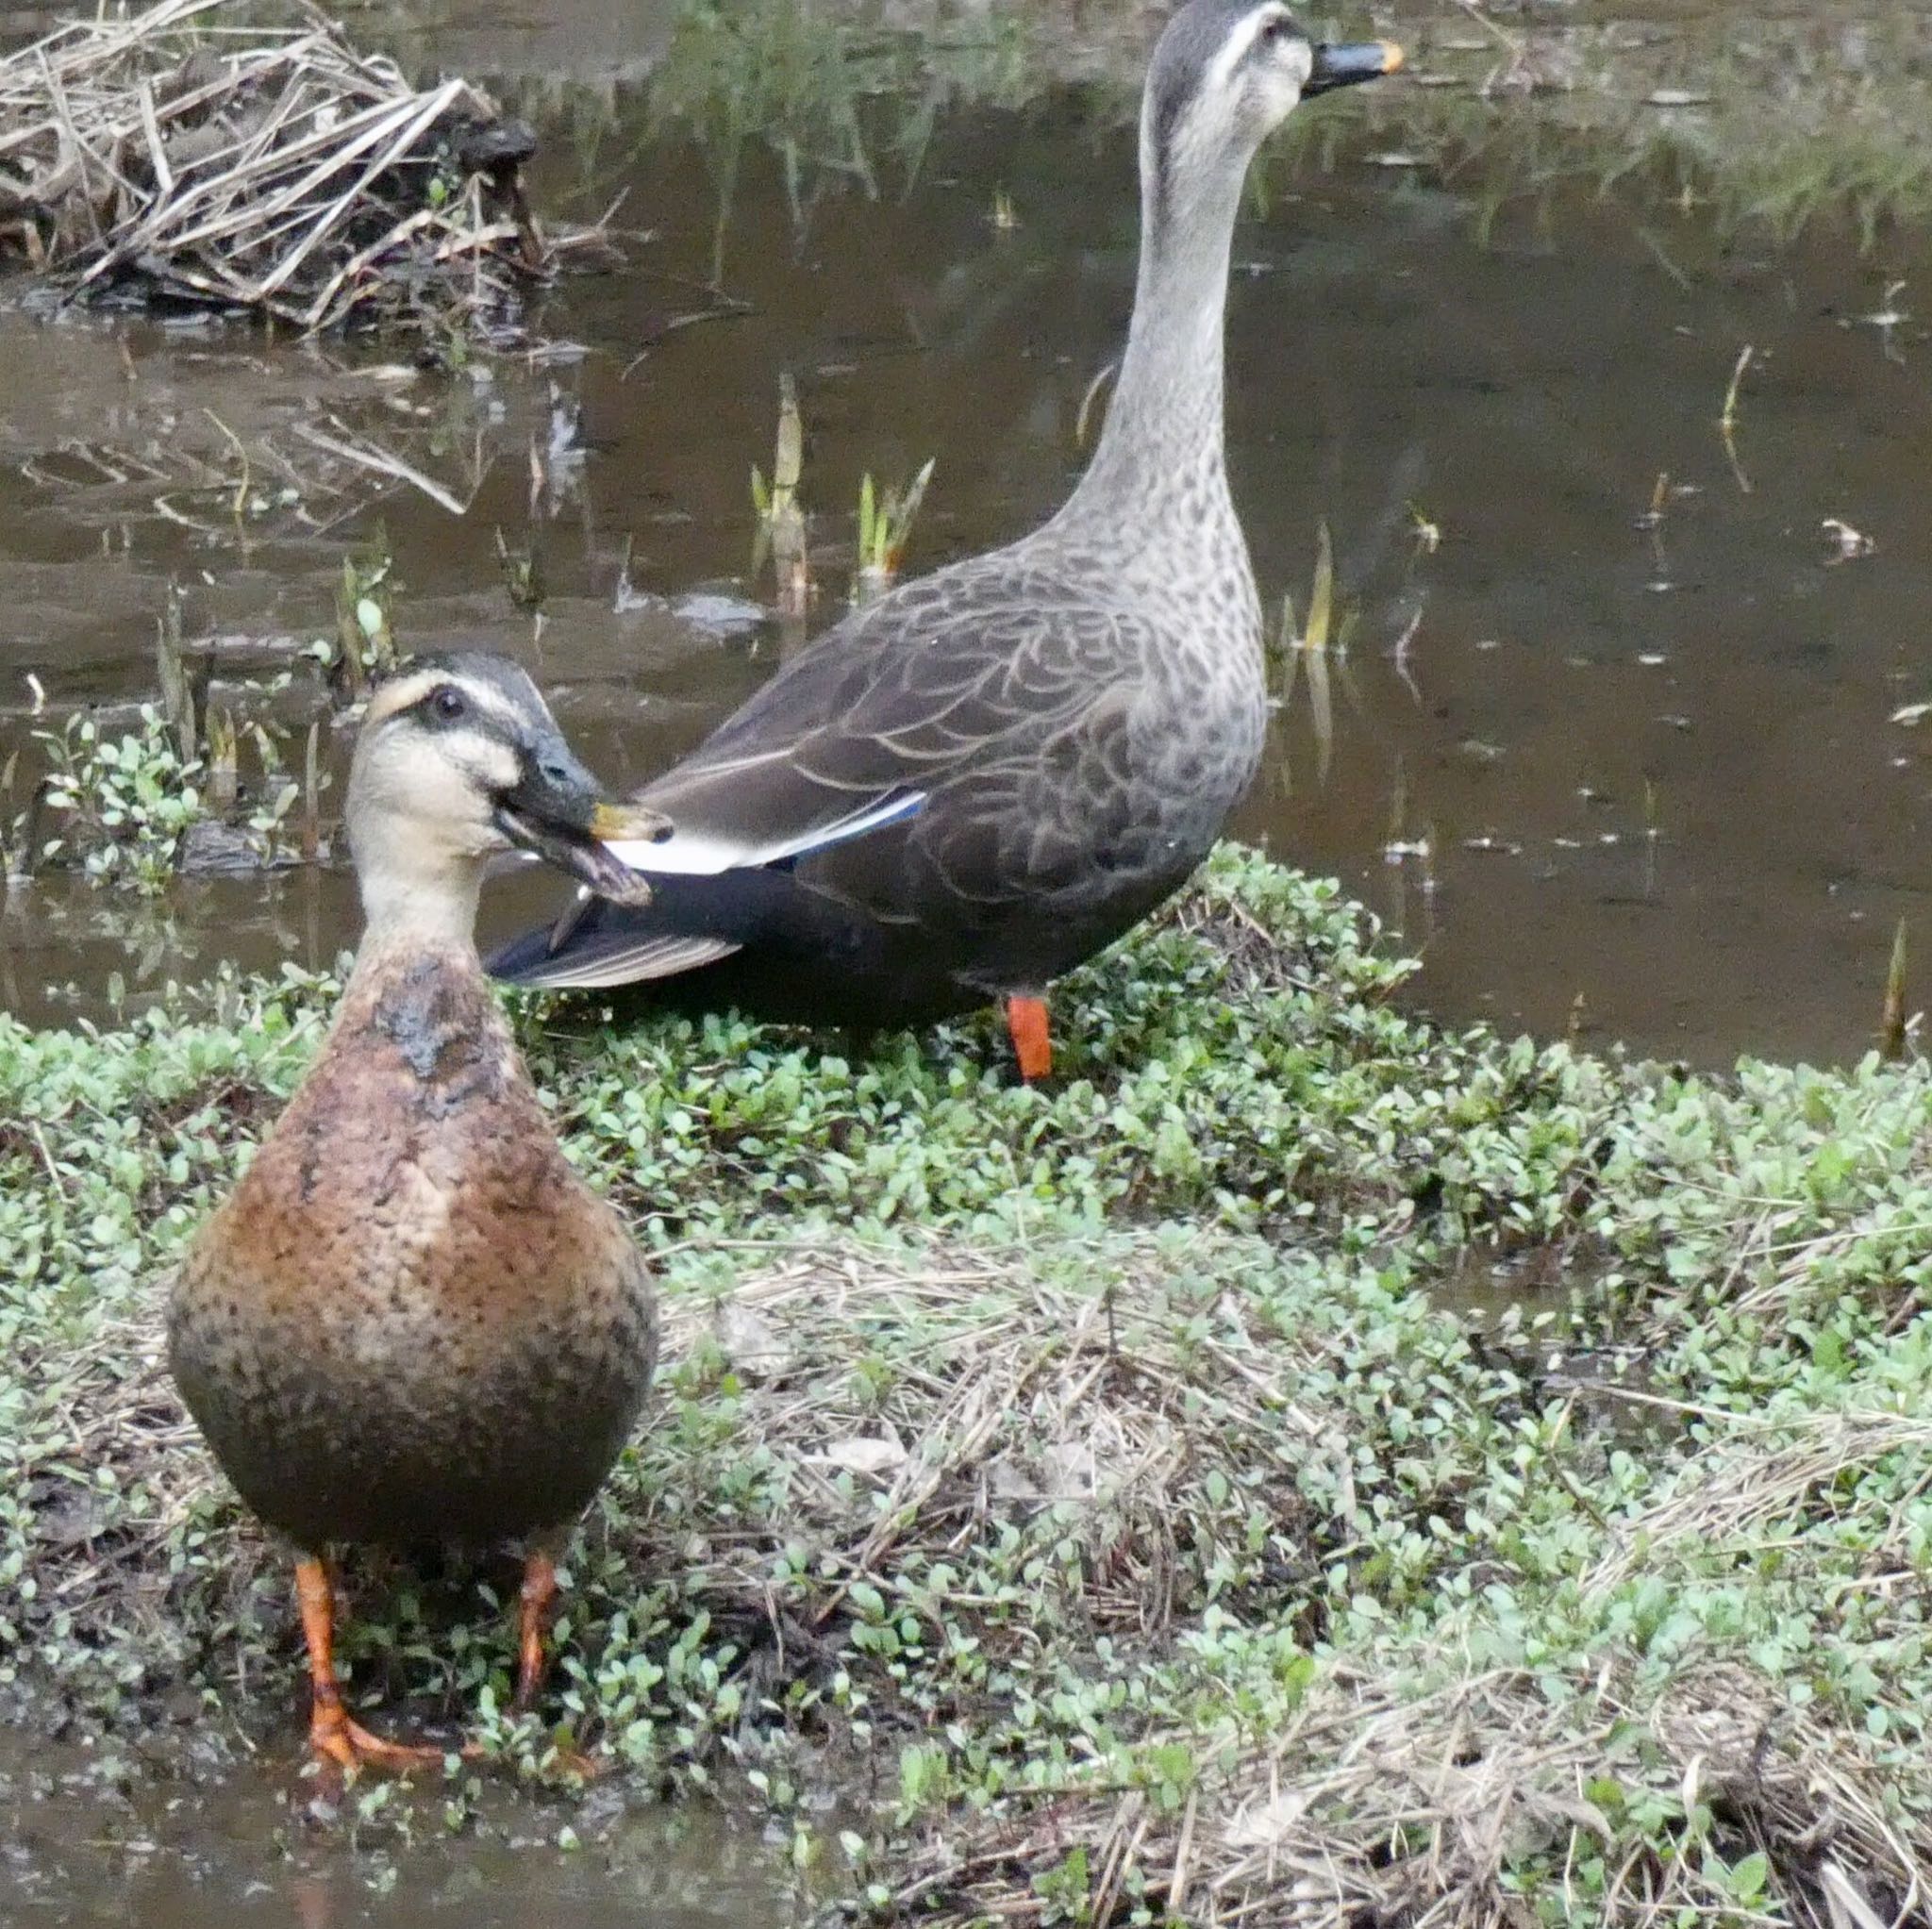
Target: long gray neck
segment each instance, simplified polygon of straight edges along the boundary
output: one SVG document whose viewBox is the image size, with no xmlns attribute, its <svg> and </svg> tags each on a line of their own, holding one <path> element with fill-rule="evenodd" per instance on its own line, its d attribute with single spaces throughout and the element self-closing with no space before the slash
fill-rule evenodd
<svg viewBox="0 0 1932 1929">
<path fill-rule="evenodd" d="M 1207 494 L 1224 502 L 1224 324 L 1232 236 L 1246 162 L 1209 158 L 1180 176 L 1158 156 L 1144 118 L 1141 136 L 1141 240 L 1135 303 L 1128 341 L 1094 458 L 1057 522 L 1077 523 L 1092 518 L 1116 519 L 1130 507 L 1139 517 Z"/>
</svg>

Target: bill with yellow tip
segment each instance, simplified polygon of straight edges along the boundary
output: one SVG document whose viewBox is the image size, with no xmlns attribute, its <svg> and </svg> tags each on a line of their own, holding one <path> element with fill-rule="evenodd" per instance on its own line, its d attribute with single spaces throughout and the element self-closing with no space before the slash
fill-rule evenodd
<svg viewBox="0 0 1932 1929">
<path fill-rule="evenodd" d="M 578 764 L 570 774 L 579 782 L 558 782 L 562 772 L 529 769 L 515 790 L 497 800 L 495 816 L 498 826 L 508 840 L 617 903 L 640 908 L 652 899 L 649 882 L 608 847 L 612 840 L 650 844 L 668 835 L 671 825 L 658 812 L 605 798 L 588 771 Z"/>
<path fill-rule="evenodd" d="M 1381 77 L 1397 72 L 1404 63 L 1403 49 L 1389 40 L 1357 43 L 1314 44 L 1313 65 L 1301 91 L 1305 97 Z"/>
</svg>

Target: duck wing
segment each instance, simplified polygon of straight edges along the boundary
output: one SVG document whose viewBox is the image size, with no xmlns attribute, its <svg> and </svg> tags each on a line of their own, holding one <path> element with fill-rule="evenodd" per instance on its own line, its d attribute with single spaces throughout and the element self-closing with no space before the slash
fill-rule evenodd
<svg viewBox="0 0 1932 1929">
<path fill-rule="evenodd" d="M 1145 624 L 1060 586 L 976 571 L 964 583 L 924 578 L 841 624 L 784 667 L 691 756 L 640 791 L 638 800 L 665 815 L 675 828 L 661 843 L 615 848 L 646 874 L 714 874 L 731 869 L 785 862 L 921 817 L 937 793 L 977 766 L 1007 766 L 1014 778 L 1032 766 L 1042 745 L 1120 708 L 1124 686 L 1142 686 L 1155 642 Z"/>
</svg>

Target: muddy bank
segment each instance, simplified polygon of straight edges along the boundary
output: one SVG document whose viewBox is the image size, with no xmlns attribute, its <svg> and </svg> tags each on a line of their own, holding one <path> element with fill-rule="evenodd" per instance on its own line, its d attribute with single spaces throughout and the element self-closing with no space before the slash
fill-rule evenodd
<svg viewBox="0 0 1932 1929">
<path fill-rule="evenodd" d="M 612 1039 L 547 1014 L 525 1031 L 575 1152 L 661 1245 L 673 1344 L 658 1407 L 577 1541 L 559 1680 L 544 1717 L 615 1758 L 612 1787 L 652 1793 L 723 1785 L 762 1806 L 823 1890 L 964 1921 L 986 1912 L 1124 1922 L 1141 1907 L 1485 1922 L 1563 1882 L 1609 1923 L 1684 1904 L 1769 1922 L 1815 1920 L 1849 1891 L 1887 1920 L 1932 1862 L 1917 1573 L 1932 1434 L 1923 1389 L 1925 1068 L 1824 1074 L 1750 1065 L 1720 1082 L 1424 1024 L 1387 1003 L 1400 974 L 1333 891 L 1230 853 L 1186 905 L 1068 988 L 1081 1039 L 1052 1091 L 1007 1087 L 987 1028 L 849 1064 L 777 1034 L 674 1024 Z M 282 1576 L 210 1475 L 155 1368 L 156 1279 L 313 1042 L 317 989 L 231 987 L 218 1009 L 93 1037 L 0 1029 L 1 1158 L 10 1494 L 2 1572 L 15 1719 L 155 1761 L 290 1749 L 300 1698 Z M 385 1721 L 490 1737 L 507 1786 L 541 1771 L 553 1729 L 501 1721 L 510 1639 L 483 1572 L 418 1579 L 370 1564 L 356 1572 L 355 1681 Z M 371 1815 L 367 1829 L 469 1826 L 461 1783 Z M 872 1764 L 849 1833 L 819 1813 L 824 1762 Z M 1506 1281 L 1474 1314 L 1486 1258 Z"/>
</svg>

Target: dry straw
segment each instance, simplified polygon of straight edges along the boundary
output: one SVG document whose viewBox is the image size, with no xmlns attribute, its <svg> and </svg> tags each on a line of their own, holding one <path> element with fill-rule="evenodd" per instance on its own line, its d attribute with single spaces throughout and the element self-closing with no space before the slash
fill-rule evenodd
<svg viewBox="0 0 1932 1929">
<path fill-rule="evenodd" d="M 0 241 L 76 294 L 249 309 L 313 330 L 385 321 L 488 339 L 515 333 L 523 298 L 584 235 L 545 238 L 525 204 L 518 170 L 534 143 L 488 96 L 458 77 L 420 91 L 387 58 L 356 53 L 336 25 L 309 9 L 281 28 L 231 20 L 231 0 L 167 0 L 142 13 L 70 23 L 0 63 Z"/>
</svg>

